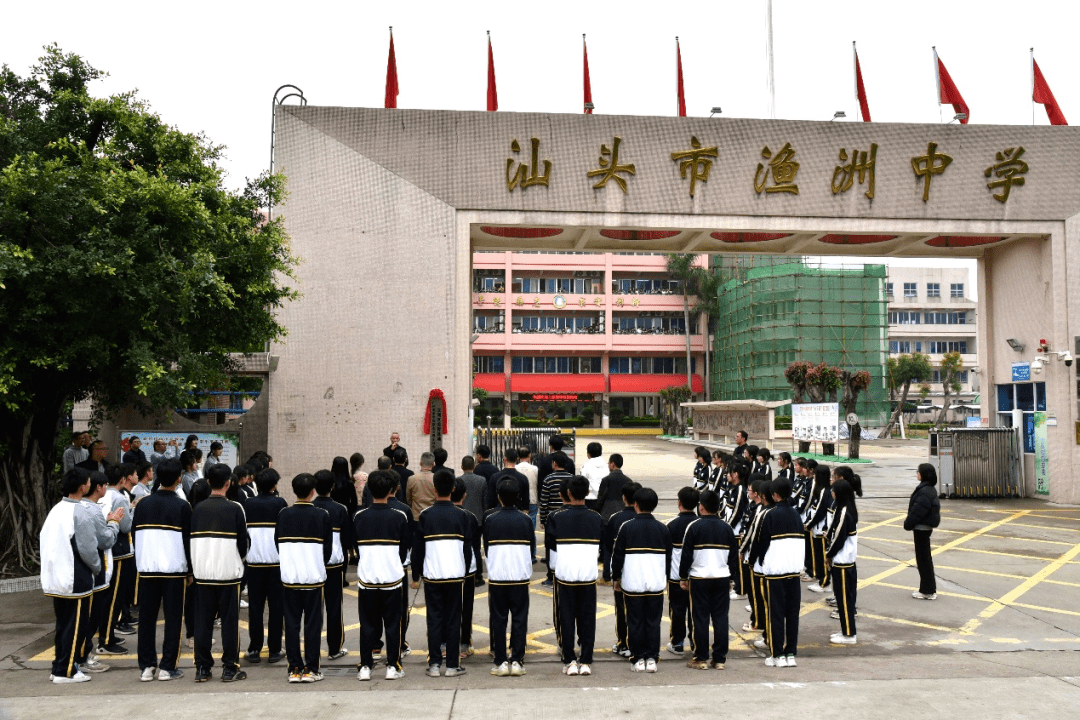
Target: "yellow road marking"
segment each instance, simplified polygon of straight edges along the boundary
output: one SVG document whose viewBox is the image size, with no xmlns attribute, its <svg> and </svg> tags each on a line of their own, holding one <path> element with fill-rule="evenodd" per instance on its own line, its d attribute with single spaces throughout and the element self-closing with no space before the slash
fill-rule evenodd
<svg viewBox="0 0 1080 720">
<path fill-rule="evenodd" d="M 1020 607 L 1028 609 L 1076 616 L 1080 616 L 1080 612 L 1075 611 L 1021 603 L 1013 603 L 1012 605 L 1016 607 Z"/>
<path fill-rule="evenodd" d="M 987 602 L 987 596 L 982 596 L 954 593 L 938 590 L 937 595 L 942 596 L 983 602 Z M 909 591 L 910 592 L 919 589 L 913 586 L 908 586 L 883 582 L 879 582 L 877 585 L 890 588 Z"/>
<path fill-rule="evenodd" d="M 859 612 L 857 618 L 868 618 L 881 621 L 885 621 L 942 632 L 953 633 L 957 632 L 956 628 L 951 628 L 894 617 L 876 615 L 867 613 Z"/>
</svg>

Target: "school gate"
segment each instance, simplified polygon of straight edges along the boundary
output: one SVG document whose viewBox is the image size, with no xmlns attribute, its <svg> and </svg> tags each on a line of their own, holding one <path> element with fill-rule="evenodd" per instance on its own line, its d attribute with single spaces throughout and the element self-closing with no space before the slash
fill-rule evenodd
<svg viewBox="0 0 1080 720">
<path fill-rule="evenodd" d="M 1062 503 L 1080 503 L 1077 362 L 1068 368 L 1056 353 L 1079 350 L 1080 324 L 1080 129 L 1065 127 L 923 125 L 522 113 L 278 106 L 276 120 L 277 167 L 288 176 L 288 201 L 279 208 L 301 262 L 294 282 L 303 297 L 281 311 L 289 336 L 270 350 L 280 362 L 269 378 L 268 447 L 283 475 L 327 466 L 333 455 L 366 452 L 369 468 L 394 429 L 416 461 L 445 409 L 443 442 L 453 463 L 468 450 L 471 389 L 472 250 L 596 252 L 729 252 L 936 258 L 978 258 L 978 346 L 982 417 L 991 426 L 1022 422 L 1030 415 L 1013 414 L 1016 398 L 1033 397 L 1031 411 L 1045 411 L 1045 498 Z M 1023 373 L 1044 338 L 1052 352 L 1042 372 Z M 552 336 L 552 349 L 573 354 L 573 336 Z M 492 307 L 520 302 L 514 292 L 484 298 Z M 1026 455 L 1027 489 L 1034 493 L 1034 455 Z M 553 297 L 535 296 L 519 300 L 552 309 Z M 594 298 L 561 298 L 572 306 Z"/>
</svg>

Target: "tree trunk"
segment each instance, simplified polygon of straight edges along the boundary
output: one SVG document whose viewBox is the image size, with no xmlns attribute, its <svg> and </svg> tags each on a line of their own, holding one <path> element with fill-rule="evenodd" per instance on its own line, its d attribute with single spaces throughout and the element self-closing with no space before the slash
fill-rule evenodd
<svg viewBox="0 0 1080 720">
<path fill-rule="evenodd" d="M 949 408 L 949 401 L 950 391 L 954 375 L 950 372 L 947 377 L 942 377 L 944 394 L 943 399 L 943 405 L 936 421 L 935 424 L 939 426 L 944 424 L 946 420 L 946 416 Z"/>
<path fill-rule="evenodd" d="M 59 499 L 59 491 L 54 479 L 56 451 L 55 445 L 62 402 L 38 402 L 39 412 L 26 419 L 5 418 L 0 427 L 0 440 L 6 447 L 6 454 L 0 462 L 0 537 L 7 538 L 0 549 L 0 572 L 14 566 L 28 572 L 40 568 L 39 533 L 46 517 L 53 504 Z"/>
<path fill-rule="evenodd" d="M 712 345 L 711 338 L 712 334 L 711 329 L 711 321 L 710 317 L 707 313 L 705 316 L 705 333 L 704 346 L 705 352 L 704 356 L 705 362 L 705 366 L 703 376 L 706 401 L 712 401 L 711 390 L 711 355 Z"/>
<path fill-rule="evenodd" d="M 849 426 L 849 450 L 848 455 L 849 459 L 859 459 L 860 455 L 859 455 L 861 443 L 861 423 L 856 423 L 855 425 Z"/>
<path fill-rule="evenodd" d="M 844 409 L 846 423 L 846 416 L 856 412 L 858 393 L 852 386 L 854 374 L 845 370 L 842 374 L 842 388 L 841 403 Z M 857 423 L 849 428 L 849 446 L 848 455 L 849 459 L 858 459 L 861 442 L 861 424 Z"/>
<path fill-rule="evenodd" d="M 892 430 L 899 418 L 907 399 L 911 384 L 911 380 L 903 384 L 900 400 L 893 412 L 888 423 L 878 436 L 878 439 L 885 439 L 890 437 Z"/>
</svg>

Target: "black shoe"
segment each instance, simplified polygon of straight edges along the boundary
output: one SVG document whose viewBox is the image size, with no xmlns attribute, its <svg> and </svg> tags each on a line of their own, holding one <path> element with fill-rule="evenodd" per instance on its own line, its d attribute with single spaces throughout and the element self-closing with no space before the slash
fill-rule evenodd
<svg viewBox="0 0 1080 720">
<path fill-rule="evenodd" d="M 238 668 L 232 667 L 226 667 L 222 673 L 222 682 L 233 682 L 247 679 L 247 675 L 246 672 Z"/>
<path fill-rule="evenodd" d="M 282 651 L 275 654 L 271 654 L 268 659 L 268 664 L 275 664 L 280 662 L 285 659 L 285 655 Z"/>
<path fill-rule="evenodd" d="M 120 623 L 115 626 L 114 630 L 117 634 L 124 635 L 135 635 L 137 631 L 131 624 L 127 623 Z"/>
<path fill-rule="evenodd" d="M 244 659 L 253 664 L 259 664 L 261 661 L 260 653 L 257 651 L 249 651 L 244 653 Z"/>
<path fill-rule="evenodd" d="M 196 669 L 196 673 L 195 680 L 197 683 L 206 682 L 212 679 L 212 674 L 210 668 L 200 667 Z"/>
<path fill-rule="evenodd" d="M 97 651 L 100 654 L 115 655 L 127 654 L 128 650 L 124 645 L 118 642 L 114 642 L 107 645 L 98 646 Z"/>
</svg>

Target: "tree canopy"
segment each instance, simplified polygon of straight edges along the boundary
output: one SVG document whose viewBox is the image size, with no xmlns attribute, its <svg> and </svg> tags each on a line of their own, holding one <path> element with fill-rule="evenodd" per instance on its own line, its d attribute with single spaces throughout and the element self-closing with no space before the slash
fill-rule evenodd
<svg viewBox="0 0 1080 720">
<path fill-rule="evenodd" d="M 28 77 L 19 77 L 5 65 L 0 70 L 0 337 L 0 454 L 0 535 L 33 533 L 47 511 L 57 425 L 64 402 L 89 398 L 104 412 L 133 404 L 148 412 L 182 405 L 189 390 L 221 386 L 229 372 L 229 352 L 258 350 L 285 333 L 273 312 L 295 295 L 285 284 L 295 262 L 280 217 L 267 223 L 261 208 L 283 201 L 284 178 L 263 174 L 239 193 L 227 190 L 219 163 L 224 149 L 202 136 L 171 127 L 132 92 L 96 98 L 90 88 L 105 75 L 82 59 L 50 45 Z M 17 495 L 22 502 L 31 493 L 28 520 L 8 511 Z"/>
</svg>

